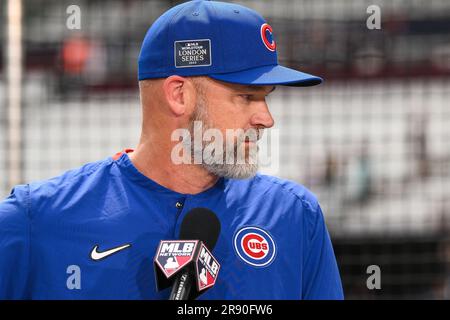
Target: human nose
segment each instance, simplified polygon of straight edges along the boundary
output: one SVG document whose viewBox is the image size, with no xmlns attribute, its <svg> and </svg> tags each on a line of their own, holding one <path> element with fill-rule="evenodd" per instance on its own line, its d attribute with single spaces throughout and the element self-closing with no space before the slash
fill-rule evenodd
<svg viewBox="0 0 450 320">
<path fill-rule="evenodd" d="M 274 120 L 268 108 L 268 106 L 266 102 L 262 102 L 258 103 L 258 110 L 254 113 L 253 114 L 251 118 L 251 125 L 257 127 L 271 128 L 274 124 Z"/>
</svg>

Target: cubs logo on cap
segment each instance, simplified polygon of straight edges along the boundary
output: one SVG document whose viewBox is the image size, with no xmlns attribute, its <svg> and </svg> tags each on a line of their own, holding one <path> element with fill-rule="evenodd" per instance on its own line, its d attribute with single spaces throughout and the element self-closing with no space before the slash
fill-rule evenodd
<svg viewBox="0 0 450 320">
<path fill-rule="evenodd" d="M 272 263 L 276 255 L 276 245 L 271 235 L 265 230 L 259 227 L 247 226 L 248 227 L 243 227 L 236 232 L 233 240 L 236 253 L 244 262 L 256 267 L 266 267 Z"/>
<path fill-rule="evenodd" d="M 276 50 L 276 43 L 274 39 L 273 38 L 273 30 L 271 26 L 269 24 L 265 23 L 261 25 L 261 37 L 264 44 L 268 50 L 272 51 L 272 52 Z M 270 40 L 269 41 L 269 36 L 272 39 Z"/>
</svg>

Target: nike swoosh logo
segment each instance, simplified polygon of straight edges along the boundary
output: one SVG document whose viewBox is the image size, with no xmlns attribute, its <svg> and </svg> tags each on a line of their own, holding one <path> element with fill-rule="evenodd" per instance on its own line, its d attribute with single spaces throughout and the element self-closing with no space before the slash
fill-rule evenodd
<svg viewBox="0 0 450 320">
<path fill-rule="evenodd" d="M 110 249 L 106 251 L 100 252 L 98 252 L 98 245 L 95 245 L 91 252 L 90 256 L 92 260 L 96 261 L 101 260 L 111 255 L 127 248 L 131 247 L 131 244 L 128 244 Z"/>
</svg>

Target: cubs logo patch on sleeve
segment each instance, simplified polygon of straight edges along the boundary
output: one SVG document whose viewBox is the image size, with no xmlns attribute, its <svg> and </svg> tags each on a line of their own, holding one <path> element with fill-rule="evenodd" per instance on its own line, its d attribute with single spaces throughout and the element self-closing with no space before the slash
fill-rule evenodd
<svg viewBox="0 0 450 320">
<path fill-rule="evenodd" d="M 233 239 L 233 244 L 237 255 L 245 262 L 250 265 L 257 267 L 265 267 L 271 264 L 275 258 L 276 254 L 276 245 L 271 235 L 266 231 L 259 227 L 255 227 L 247 226 L 248 227 L 243 227 L 236 232 Z"/>
</svg>

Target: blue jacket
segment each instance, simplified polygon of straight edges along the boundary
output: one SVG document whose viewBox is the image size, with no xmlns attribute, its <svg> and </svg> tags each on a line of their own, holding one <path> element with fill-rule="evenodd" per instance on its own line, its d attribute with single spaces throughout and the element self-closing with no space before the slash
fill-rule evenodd
<svg viewBox="0 0 450 320">
<path fill-rule="evenodd" d="M 194 207 L 206 207 L 215 212 L 221 223 L 221 232 L 213 253 L 221 265 L 216 285 L 198 299 L 343 299 L 343 291 L 336 261 L 321 209 L 315 196 L 303 186 L 293 182 L 259 174 L 250 179 L 238 180 L 220 178 L 212 188 L 198 194 L 191 195 L 174 192 L 156 183 L 139 172 L 124 152 L 113 157 L 87 164 L 52 179 L 16 186 L 8 197 L 0 203 L 0 299 L 167 299 L 170 290 L 156 291 L 153 259 L 160 239 L 177 239 L 184 215 Z M 121 246 L 118 251 L 101 259 L 94 259 L 93 252 L 104 252 Z"/>
</svg>

